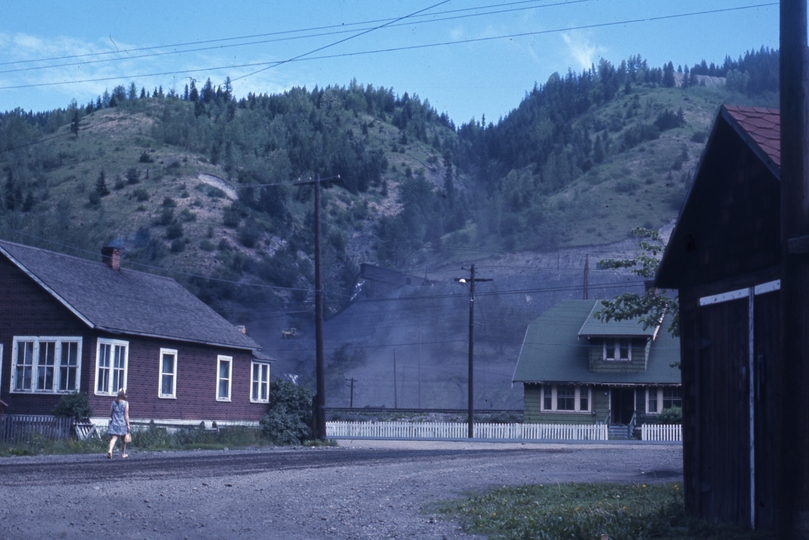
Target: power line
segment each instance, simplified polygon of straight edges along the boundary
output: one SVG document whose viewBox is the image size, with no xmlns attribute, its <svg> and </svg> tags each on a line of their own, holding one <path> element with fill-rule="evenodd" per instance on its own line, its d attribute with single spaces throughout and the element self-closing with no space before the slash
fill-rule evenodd
<svg viewBox="0 0 809 540">
<path fill-rule="evenodd" d="M 257 70 L 231 80 L 239 80 L 279 65 L 296 62 L 318 60 L 331 60 L 339 58 L 425 49 L 440 47 L 478 43 L 507 39 L 512 39 L 565 32 L 651 22 L 696 16 L 702 16 L 767 7 L 778 6 L 775 2 L 683 13 L 584 25 L 553 29 L 451 41 L 342 53 L 330 55 L 308 56 L 315 53 L 363 34 L 347 38 L 282 61 L 256 62 L 180 70 L 103 77 L 1 86 L 0 90 L 4 90 L 43 87 L 96 82 L 104 82 L 127 79 L 189 74 L 222 70 L 263 67 Z M 448 0 L 435 5 L 443 4 Z"/>
</svg>

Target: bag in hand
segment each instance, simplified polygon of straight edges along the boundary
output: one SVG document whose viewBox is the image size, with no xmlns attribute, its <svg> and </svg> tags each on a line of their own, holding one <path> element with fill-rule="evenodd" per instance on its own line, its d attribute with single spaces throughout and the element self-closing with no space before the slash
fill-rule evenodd
<svg viewBox="0 0 809 540">
<path fill-rule="evenodd" d="M 132 439 L 132 438 L 130 433 L 127 433 L 124 438 L 124 440 L 126 443 L 130 443 Z"/>
</svg>

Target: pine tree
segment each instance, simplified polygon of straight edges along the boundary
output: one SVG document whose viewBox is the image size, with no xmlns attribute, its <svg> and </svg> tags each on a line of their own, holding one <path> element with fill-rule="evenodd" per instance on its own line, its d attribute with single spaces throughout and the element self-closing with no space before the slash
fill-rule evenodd
<svg viewBox="0 0 809 540">
<path fill-rule="evenodd" d="M 105 177 L 105 173 L 103 169 L 102 169 L 99 174 L 97 181 L 96 180 L 95 193 L 99 196 L 107 196 L 110 192 L 107 186 Z"/>
<path fill-rule="evenodd" d="M 74 134 L 75 138 L 79 138 L 78 137 L 80 126 L 80 122 L 78 110 L 75 110 L 70 126 L 70 131 Z"/>
</svg>

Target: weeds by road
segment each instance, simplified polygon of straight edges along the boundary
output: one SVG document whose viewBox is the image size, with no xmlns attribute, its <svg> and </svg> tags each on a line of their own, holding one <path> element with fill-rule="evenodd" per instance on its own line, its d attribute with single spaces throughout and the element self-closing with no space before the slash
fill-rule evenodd
<svg viewBox="0 0 809 540">
<path fill-rule="evenodd" d="M 766 540 L 772 537 L 725 524 L 710 523 L 688 516 L 685 511 L 681 483 L 663 484 L 580 484 L 528 485 L 501 488 L 479 496 L 444 503 L 439 509 L 446 518 L 460 521 L 467 532 L 487 535 L 491 540 L 532 539 L 553 539 L 590 540 L 606 536 L 611 539 L 619 538 L 677 540 L 688 540 L 720 538 L 724 540 Z"/>
</svg>

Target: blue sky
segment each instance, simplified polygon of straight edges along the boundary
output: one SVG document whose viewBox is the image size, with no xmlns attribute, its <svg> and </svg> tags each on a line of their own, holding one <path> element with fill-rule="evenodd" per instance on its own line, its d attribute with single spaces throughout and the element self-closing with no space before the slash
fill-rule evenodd
<svg viewBox="0 0 809 540">
<path fill-rule="evenodd" d="M 616 64 L 631 55 L 640 54 L 654 67 L 669 61 L 689 66 L 702 60 L 721 63 L 727 54 L 734 58 L 753 48 L 778 48 L 778 3 L 764 0 L 458 0 L 374 0 L 301 0 L 159 1 L 117 2 L 86 0 L 79 2 L 32 1 L 7 3 L 0 21 L 0 112 L 17 108 L 38 111 L 67 106 L 74 97 L 81 105 L 119 84 L 182 90 L 191 78 L 221 84 L 229 75 L 237 98 L 250 93 L 278 93 L 295 86 L 347 85 L 352 81 L 419 95 L 458 124 L 483 116 L 493 122 L 515 108 L 535 83 L 543 84 L 553 72 L 580 71 L 603 57 Z"/>
</svg>

